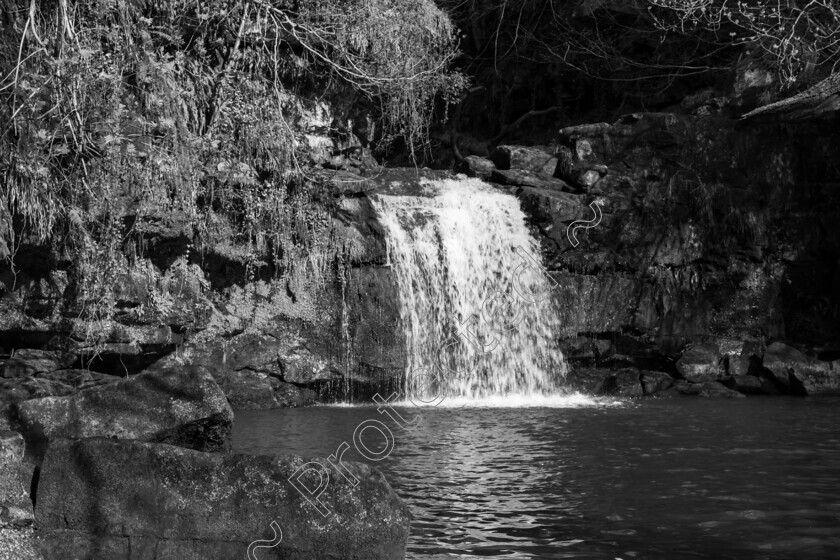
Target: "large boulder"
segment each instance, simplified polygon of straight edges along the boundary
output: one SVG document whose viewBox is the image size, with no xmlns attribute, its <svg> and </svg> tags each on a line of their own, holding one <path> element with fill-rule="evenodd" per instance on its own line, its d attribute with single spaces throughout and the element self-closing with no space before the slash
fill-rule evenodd
<svg viewBox="0 0 840 560">
<path fill-rule="evenodd" d="M 718 346 L 713 344 L 696 344 L 687 350 L 676 363 L 676 368 L 683 377 L 685 379 L 692 382 L 698 382 L 713 381 L 723 374 L 720 352 Z"/>
<path fill-rule="evenodd" d="M 18 405 L 17 415 L 24 434 L 36 453 L 40 455 L 43 444 L 56 438 L 71 438 L 75 439 L 100 436 L 170 443 L 204 451 L 228 450 L 233 413 L 223 393 L 205 367 L 186 367 L 181 369 L 144 373 L 103 386 L 87 389 L 66 397 L 48 397 L 26 401 Z"/>
<path fill-rule="evenodd" d="M 789 392 L 795 394 L 805 392 L 809 394 L 832 393 L 840 393 L 840 360 L 824 361 L 813 358 L 786 344 L 777 341 L 768 346 L 765 352 L 763 362 L 764 367 L 771 372 L 776 381 Z"/>
<path fill-rule="evenodd" d="M 490 159 L 499 170 L 519 169 L 547 177 L 554 176 L 559 161 L 552 153 L 550 148 L 544 147 L 530 147 L 511 145 L 499 145 L 491 152 Z"/>
<path fill-rule="evenodd" d="M 379 471 L 363 463 L 342 463 L 359 481 L 354 487 L 333 466 L 321 473 L 329 476 L 326 488 L 318 498 L 328 512 L 323 517 L 288 480 L 302 472 L 303 458 L 293 457 L 209 454 L 168 445 L 97 438 L 75 441 L 61 440 L 51 443 L 44 460 L 37 491 L 36 522 L 43 552 L 47 560 L 129 558 L 133 560 L 226 560 L 246 557 L 249 544 L 258 540 L 273 541 L 272 521 L 281 527 L 282 538 L 277 546 L 263 548 L 256 553 L 260 559 L 281 558 L 288 560 L 403 560 L 409 531 L 410 513 Z M 318 488 L 318 472 L 313 470 L 300 479 L 310 489 Z"/>
<path fill-rule="evenodd" d="M 657 371 L 649 371 L 642 371 L 641 380 L 643 390 L 645 395 L 651 395 L 659 393 L 671 388 L 674 384 L 674 379 L 668 373 Z"/>
<path fill-rule="evenodd" d="M 474 155 L 469 155 L 464 158 L 464 162 L 465 171 L 468 176 L 479 178 L 483 180 L 488 180 L 493 172 L 496 168 L 494 162 L 489 159 Z"/>
<path fill-rule="evenodd" d="M 642 374 L 638 369 L 632 368 L 625 368 L 609 373 L 602 381 L 600 385 L 595 389 L 595 393 L 601 395 L 614 395 L 626 397 L 639 397 L 644 396 L 644 388 L 642 384 Z"/>
</svg>

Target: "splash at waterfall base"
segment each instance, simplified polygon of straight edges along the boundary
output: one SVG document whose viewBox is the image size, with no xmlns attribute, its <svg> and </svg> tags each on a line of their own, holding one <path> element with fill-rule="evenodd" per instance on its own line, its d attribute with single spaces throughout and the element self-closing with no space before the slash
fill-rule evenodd
<svg viewBox="0 0 840 560">
<path fill-rule="evenodd" d="M 330 486 L 331 473 L 339 474 L 351 488 L 357 487 L 360 481 L 343 462 L 344 455 L 350 448 L 349 444 L 345 441 L 338 445 L 336 451 L 327 458 L 327 466 L 320 460 L 314 460 L 304 463 L 288 477 L 288 481 L 309 504 L 324 518 L 331 517 L 335 512 L 320 498 Z M 376 419 L 366 419 L 358 424 L 354 430 L 352 439 L 354 447 L 361 456 L 371 461 L 378 462 L 388 458 L 395 449 L 396 440 L 392 431 L 386 424 Z M 393 393 L 386 399 L 377 393 L 373 400 L 378 405 L 376 409 L 380 415 L 385 414 L 403 430 L 416 430 L 421 426 L 422 416 L 414 414 L 407 420 L 393 405 L 405 405 L 406 396 Z M 427 402 L 418 395 L 429 395 L 428 376 L 424 372 L 413 378 L 416 371 L 410 373 L 407 385 L 421 388 L 408 401 L 417 406 L 427 406 L 436 407 L 444 401 L 445 395 L 432 395 L 432 400 Z M 365 431 L 371 429 L 377 431 L 384 439 L 384 445 L 378 450 L 373 449 L 364 442 L 363 438 Z M 562 407 L 586 406 L 593 404 L 594 400 L 579 394 L 562 399 Z M 536 406 L 558 405 L 557 399 L 538 399 L 527 403 Z M 505 400 L 503 406 L 516 406 L 517 401 Z"/>
</svg>

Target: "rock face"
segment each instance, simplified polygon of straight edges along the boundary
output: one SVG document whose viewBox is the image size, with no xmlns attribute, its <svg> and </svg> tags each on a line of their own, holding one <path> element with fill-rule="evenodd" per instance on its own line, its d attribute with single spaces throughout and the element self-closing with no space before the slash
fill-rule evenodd
<svg viewBox="0 0 840 560">
<path fill-rule="evenodd" d="M 166 560 L 178 557 L 187 560 L 226 560 L 245 557 L 250 542 L 273 539 L 270 523 L 277 522 L 284 537 L 276 547 L 257 550 L 258 557 L 297 560 L 403 560 L 408 536 L 410 513 L 379 471 L 361 463 L 343 463 L 360 482 L 355 488 L 336 470 L 329 470 L 329 483 L 319 498 L 332 514 L 323 518 L 288 481 L 305 461 L 292 457 L 207 454 L 168 445 L 101 439 L 59 440 L 51 444 L 44 461 L 38 486 L 36 521 L 43 554 L 48 560 L 126 558 L 134 560 Z M 319 481 L 312 479 L 305 482 L 314 489 Z"/>
<path fill-rule="evenodd" d="M 252 275 L 246 246 L 236 246 L 230 223 L 211 223 L 218 245 L 202 247 L 200 259 L 191 248 L 198 242 L 187 216 L 173 212 L 150 218 L 133 228 L 142 238 L 149 257 L 124 264 L 113 282 L 114 320 L 109 330 L 96 333 L 96 344 L 84 339 L 85 324 L 76 318 L 84 304 L 58 259 L 46 246 L 19 252 L 14 275 L 0 262 L 0 411 L 5 419 L 9 405 L 36 397 L 68 395 L 87 383 L 74 375 L 56 373 L 82 367 L 96 374 L 135 375 L 164 360 L 152 369 L 196 363 L 207 366 L 235 408 L 256 409 L 301 405 L 353 396 L 359 398 L 391 387 L 404 364 L 404 342 L 397 327 L 399 315 L 395 283 L 387 266 L 384 235 L 367 194 L 400 183 L 417 185 L 423 174 L 413 170 L 378 173 L 369 179 L 350 172 L 323 169 L 311 178 L 320 198 L 301 203 L 309 215 L 319 218 L 317 245 L 295 275 L 279 268 L 264 274 L 267 263 L 261 261 Z M 240 357 L 256 347 L 259 363 Z M 231 363 L 220 358 L 237 352 Z M 238 352 L 228 351 L 241 345 L 248 346 Z M 48 381 L 27 382 L 42 376 Z"/>
<path fill-rule="evenodd" d="M 772 373 L 774 379 L 790 393 L 820 394 L 825 393 L 833 394 L 840 393 L 840 360 L 824 361 L 807 356 L 789 345 L 777 341 L 767 347 L 763 361 L 764 367 Z"/>
<path fill-rule="evenodd" d="M 199 367 L 188 367 L 177 370 L 145 373 L 104 386 L 84 390 L 74 395 L 65 397 L 48 397 L 26 401 L 18 405 L 18 418 L 28 442 L 39 455 L 43 445 L 57 438 L 111 437 L 170 443 L 204 451 L 223 451 L 229 448 L 229 438 L 233 420 L 233 413 L 222 392 L 206 369 Z"/>
<path fill-rule="evenodd" d="M 601 383 L 595 390 L 595 394 L 606 395 L 616 395 L 626 397 L 640 397 L 644 395 L 643 386 L 641 380 L 641 372 L 634 368 L 626 368 L 617 371 L 606 376 Z"/>
<path fill-rule="evenodd" d="M 740 125 L 719 117 L 699 117 L 667 113 L 628 114 L 614 122 L 575 126 L 559 130 L 554 177 L 539 173 L 536 163 L 551 154 L 538 147 L 500 146 L 492 155 L 496 168 L 489 177 L 508 191 L 512 185 L 542 242 L 546 265 L 560 285 L 554 299 L 564 319 L 562 336 L 566 339 L 632 337 L 640 343 L 627 356 L 643 370 L 651 350 L 673 362 L 667 372 L 701 384 L 731 375 L 757 377 L 737 383 L 748 391 L 783 392 L 751 370 L 756 359 L 758 369 L 766 343 L 785 338 L 836 352 L 840 334 L 840 303 L 837 299 L 840 274 L 840 169 L 827 163 L 840 147 L 840 138 L 828 123 L 795 124 L 783 133 L 764 123 Z M 806 392 L 831 388 L 829 364 L 797 360 Z M 605 364 L 614 358 L 581 352 L 577 359 Z M 775 383 L 788 386 L 787 373 L 781 373 Z M 546 183 L 549 179 L 569 185 L 556 189 Z"/>
<path fill-rule="evenodd" d="M 659 371 L 697 383 L 719 380 L 744 392 L 811 393 L 835 390 L 831 361 L 795 358 L 796 366 L 774 366 L 761 374 L 765 344 L 777 340 L 819 346 L 822 352 L 837 352 L 840 338 L 840 169 L 831 163 L 840 146 L 835 126 L 814 123 L 781 129 L 754 121 L 736 124 L 722 118 L 663 113 L 628 114 L 613 123 L 596 123 L 560 129 L 556 146 L 497 146 L 487 158 L 468 154 L 463 169 L 518 197 L 544 250 L 544 262 L 559 285 L 554 298 L 573 359 L 616 368 L 630 365 L 641 371 Z M 308 212 L 323 213 L 325 235 L 320 244 L 338 252 L 313 252 L 308 265 L 319 274 L 296 279 L 264 262 L 249 262 L 245 246 L 203 246 L 200 259 L 188 248 L 197 241 L 187 215 L 161 215 L 137 226 L 151 254 L 120 273 L 114 289 L 116 323 L 95 348 L 70 336 L 79 331 L 71 279 L 48 248 L 26 246 L 12 291 L 0 287 L 0 385 L 2 409 L 34 397 L 65 396 L 101 380 L 66 374 L 83 363 L 97 371 L 131 376 L 152 365 L 153 371 L 192 364 L 206 366 L 235 409 L 264 409 L 346 398 L 363 399 L 396 386 L 405 364 L 404 342 L 400 339 L 398 299 L 382 230 L 370 200 L 376 193 L 420 191 L 420 179 L 452 176 L 435 170 L 389 169 L 361 177 L 361 167 L 320 168 L 311 178 L 321 198 L 306 201 Z M 211 223 L 222 240 L 233 231 L 231 223 Z M 9 274 L 0 263 L 0 282 L 9 287 Z M 622 349 L 608 341 L 633 339 Z"/>
</svg>

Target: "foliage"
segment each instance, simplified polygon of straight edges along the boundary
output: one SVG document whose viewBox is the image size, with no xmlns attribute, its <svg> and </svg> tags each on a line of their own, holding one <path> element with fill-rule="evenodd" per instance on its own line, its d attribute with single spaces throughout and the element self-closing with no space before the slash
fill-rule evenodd
<svg viewBox="0 0 840 560">
<path fill-rule="evenodd" d="M 462 109 L 461 129 L 479 129 L 482 136 L 501 134 L 524 118 L 554 113 L 559 123 L 571 124 L 585 120 L 612 120 L 622 113 L 663 108 L 682 102 L 688 92 L 726 87 L 732 70 L 746 54 L 762 69 L 777 73 L 782 90 L 797 82 L 811 82 L 836 69 L 840 60 L 840 3 L 836 0 L 793 0 L 781 3 L 764 0 L 575 0 L 568 2 L 542 0 L 438 0 L 468 36 L 463 43 L 465 53 L 464 70 L 479 86 L 471 90 L 470 106 Z"/>
<path fill-rule="evenodd" d="M 213 246 L 240 247 L 251 271 L 267 266 L 280 275 L 321 275 L 330 265 L 331 240 L 328 213 L 305 178 L 300 156 L 307 146 L 298 122 L 314 103 L 306 95 L 344 93 L 349 85 L 378 105 L 390 136 L 404 136 L 411 147 L 421 145 L 436 94 L 453 95 L 461 77 L 446 72 L 455 52 L 454 32 L 447 18 L 430 3 L 401 0 L 352 1 L 328 0 L 300 3 L 289 0 L 88 0 L 0 0 L 4 12 L 0 42 L 0 216 L 9 216 L 0 229 L 0 248 L 20 246 L 21 241 L 50 242 L 71 264 L 87 318 L 100 319 L 113 313 L 112 289 L 118 273 L 144 257 L 149 231 L 176 223 L 200 250 Z"/>
<path fill-rule="evenodd" d="M 681 81 L 710 80 L 737 55 L 709 40 L 709 34 L 672 35 L 664 45 L 661 31 L 643 4 L 605 0 L 576 0 L 572 2 L 556 2 L 552 0 L 440 0 L 439 4 L 449 11 L 457 24 L 469 34 L 462 46 L 466 54 L 465 71 L 485 89 L 473 88 L 473 105 L 483 96 L 488 102 L 485 113 L 501 116 L 493 135 L 525 113 L 555 107 L 560 120 L 568 119 L 567 108 L 574 102 L 573 112 L 578 114 L 606 106 L 617 107 L 619 112 L 629 110 L 619 106 L 627 102 L 642 107 L 664 102 L 664 93 Z M 586 119 L 610 119 L 616 116 L 611 114 L 588 114 Z"/>
<path fill-rule="evenodd" d="M 813 71 L 817 66 L 829 66 L 833 72 L 840 63 L 840 3 L 836 0 L 797 0 L 782 2 L 769 2 L 765 0 L 752 0 L 732 2 L 727 0 L 649 0 L 656 10 L 652 10 L 658 27 L 664 30 L 688 34 L 706 30 L 713 32 L 716 42 L 727 45 L 756 45 L 768 66 L 776 70 L 785 86 L 793 85 L 802 73 Z"/>
<path fill-rule="evenodd" d="M 338 75 L 369 95 L 378 96 L 385 116 L 386 134 L 391 137 L 399 136 L 405 139 L 412 153 L 426 138 L 436 95 L 441 93 L 447 103 L 453 102 L 466 84 L 462 75 L 445 73 L 455 57 L 456 30 L 448 17 L 431 3 L 412 0 L 312 0 L 302 4 L 296 21 L 291 21 L 287 15 L 283 16 L 292 34 L 315 60 L 324 62 Z"/>
</svg>

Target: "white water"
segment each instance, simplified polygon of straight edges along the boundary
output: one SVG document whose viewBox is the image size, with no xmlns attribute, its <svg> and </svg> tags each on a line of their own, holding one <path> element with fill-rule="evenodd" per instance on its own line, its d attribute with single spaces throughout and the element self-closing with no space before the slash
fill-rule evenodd
<svg viewBox="0 0 840 560">
<path fill-rule="evenodd" d="M 503 396 L 517 402 L 563 395 L 562 384 L 568 369 L 555 338 L 560 331 L 559 319 L 550 300 L 553 283 L 542 268 L 538 243 L 529 233 L 518 200 L 475 179 L 422 181 L 426 196 L 376 195 L 374 205 L 386 231 L 390 265 L 394 268 L 400 296 L 401 319 L 408 350 L 405 394 L 415 403 L 439 404 L 444 396 L 450 403 L 473 401 L 499 401 Z"/>
</svg>

